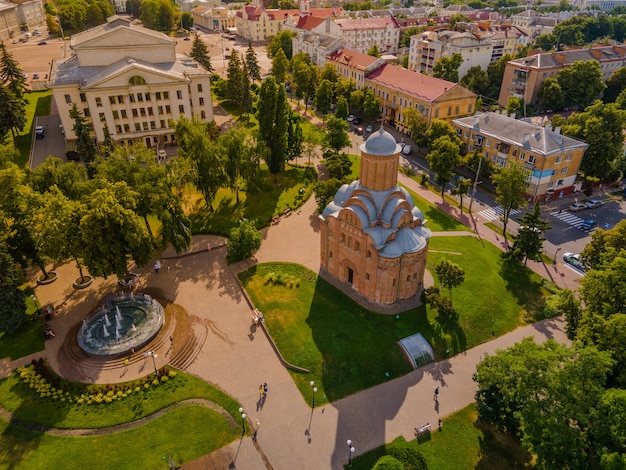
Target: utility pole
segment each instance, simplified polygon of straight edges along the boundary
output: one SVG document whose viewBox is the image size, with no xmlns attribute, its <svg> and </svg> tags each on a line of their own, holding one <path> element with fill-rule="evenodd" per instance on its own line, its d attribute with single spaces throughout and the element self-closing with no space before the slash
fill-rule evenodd
<svg viewBox="0 0 626 470">
<path fill-rule="evenodd" d="M 474 198 L 475 193 L 477 189 L 478 180 L 480 172 L 482 161 L 484 157 L 481 155 L 480 157 L 478 166 L 474 180 L 472 193 L 470 198 L 470 202 L 468 210 L 468 211 L 471 216 L 471 210 Z"/>
</svg>

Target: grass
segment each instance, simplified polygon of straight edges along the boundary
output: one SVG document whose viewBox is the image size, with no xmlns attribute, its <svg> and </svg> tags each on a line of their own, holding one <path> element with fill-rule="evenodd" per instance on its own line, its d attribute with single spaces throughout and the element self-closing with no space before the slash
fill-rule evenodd
<svg viewBox="0 0 626 470">
<path fill-rule="evenodd" d="M 35 116 L 45 116 L 50 114 L 52 91 L 42 91 L 32 92 L 25 95 L 27 101 L 26 108 L 26 125 L 23 131 L 18 134 L 15 144 L 20 154 L 19 160 L 15 162 L 18 166 L 23 167 L 28 164 L 35 124 Z"/>
<path fill-rule="evenodd" d="M 427 222 L 426 226 L 434 232 L 443 231 L 466 231 L 471 232 L 471 229 L 444 212 L 405 186 L 401 185 L 405 189 L 407 190 L 413 199 L 414 204 L 422 211 Z"/>
<path fill-rule="evenodd" d="M 207 207 L 202 197 L 195 189 L 189 189 L 187 196 L 190 202 L 187 211 L 192 222 L 192 230 L 193 234 L 210 233 L 227 236 L 231 228 L 235 227 L 242 217 L 255 222 L 257 229 L 269 225 L 273 216 L 281 214 L 283 210 L 289 207 L 293 209 L 301 206 L 312 193 L 315 181 L 312 169 L 287 165 L 286 170 L 278 176 L 278 184 L 274 180 L 274 176 L 270 174 L 264 164 L 261 170 L 261 177 L 258 183 L 260 192 L 255 191 L 239 192 L 239 204 L 236 203 L 236 195 L 229 189 L 223 188 L 219 190 L 213 205 L 214 211 Z M 301 188 L 305 188 L 303 193 L 299 193 Z"/>
<path fill-rule="evenodd" d="M 188 398 L 203 398 L 219 404 L 233 416 L 238 416 L 239 403 L 215 387 L 192 376 L 178 371 L 175 378 L 144 391 L 136 392 L 123 399 L 109 403 L 93 404 L 62 403 L 48 398 L 40 398 L 39 394 L 22 382 L 14 374 L 0 382 L 0 404 L 13 413 L 15 417 L 26 421 L 59 428 L 102 428 L 132 421 L 149 415 L 167 406 Z M 101 390 L 106 386 L 89 386 Z"/>
<path fill-rule="evenodd" d="M 43 318 L 37 314 L 39 306 L 35 298 L 31 297 L 32 288 L 25 289 L 26 315 L 26 320 L 15 332 L 9 333 L 0 333 L 0 358 L 9 358 L 13 360 L 44 350 L 44 322 Z"/>
<path fill-rule="evenodd" d="M 366 310 L 312 272 L 299 265 L 276 263 L 260 264 L 239 275 L 253 303 L 264 312 L 266 324 L 280 351 L 287 361 L 310 370 L 310 374 L 291 373 L 293 378 L 304 397 L 310 395 L 309 380 L 314 380 L 320 390 L 319 398 L 323 402 L 332 401 L 407 373 L 412 370 L 396 341 L 419 331 L 432 344 L 437 359 L 461 352 L 514 329 L 528 321 L 542 318 L 544 298 L 548 293 L 539 276 L 524 268 L 503 263 L 498 248 L 471 237 L 442 237 L 431 240 L 428 264 L 430 270 L 444 257 L 460 265 L 466 271 L 466 281 L 453 291 L 453 299 L 459 318 L 456 324 L 439 323 L 435 312 L 424 306 L 405 312 L 399 316 L 377 314 Z M 272 273 L 293 279 L 296 286 L 268 284 L 264 278 Z"/>
<path fill-rule="evenodd" d="M 398 438 L 393 443 L 402 443 L 417 449 L 425 456 L 429 470 L 514 469 L 524 470 L 531 467 L 532 457 L 528 452 L 524 450 L 515 436 L 499 432 L 491 425 L 478 418 L 475 403 L 443 419 L 442 430 L 438 431 L 434 425 L 430 437 L 421 437 L 420 441 L 412 440 L 407 443 L 402 436 Z M 386 454 L 385 446 L 381 446 L 353 459 L 351 467 L 355 470 L 370 470 L 379 458 Z"/>
<path fill-rule="evenodd" d="M 131 469 L 144 468 L 167 468 L 169 454 L 177 464 L 190 461 L 220 448 L 236 439 L 240 434 L 240 426 L 232 427 L 216 412 L 204 407 L 190 405 L 172 410 L 165 415 L 138 428 L 104 436 L 82 437 L 61 437 L 27 431 L 15 425 L 0 419 L 0 431 L 3 444 L 0 450 L 0 466 L 4 468 L 22 468 L 30 470 L 56 468 L 88 469 L 99 468 Z"/>
</svg>

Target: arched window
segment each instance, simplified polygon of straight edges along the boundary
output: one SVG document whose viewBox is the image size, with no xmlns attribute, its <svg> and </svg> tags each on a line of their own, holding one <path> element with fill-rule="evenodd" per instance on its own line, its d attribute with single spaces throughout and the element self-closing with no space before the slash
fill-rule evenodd
<svg viewBox="0 0 626 470">
<path fill-rule="evenodd" d="M 130 78 L 128 82 L 129 85 L 145 85 L 146 83 L 145 79 L 143 77 L 135 75 Z"/>
</svg>

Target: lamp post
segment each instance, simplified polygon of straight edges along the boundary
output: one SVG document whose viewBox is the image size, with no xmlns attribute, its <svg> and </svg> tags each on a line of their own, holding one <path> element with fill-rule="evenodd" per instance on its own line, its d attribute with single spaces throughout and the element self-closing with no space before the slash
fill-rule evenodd
<svg viewBox="0 0 626 470">
<path fill-rule="evenodd" d="M 348 467 L 351 467 L 351 461 L 352 455 L 355 451 L 355 449 L 352 444 L 354 443 L 350 440 L 347 440 L 347 443 L 349 452 Z"/>
<path fill-rule="evenodd" d="M 241 406 L 239 409 L 240 414 L 241 412 L 242 424 L 242 440 L 245 433 L 245 427 L 246 413 L 245 415 L 244 410 Z"/>
<path fill-rule="evenodd" d="M 312 409 L 316 408 L 315 407 L 315 394 L 317 391 L 318 390 L 316 386 L 315 388 L 315 384 L 314 381 L 311 381 L 310 384 L 312 388 Z"/>
</svg>

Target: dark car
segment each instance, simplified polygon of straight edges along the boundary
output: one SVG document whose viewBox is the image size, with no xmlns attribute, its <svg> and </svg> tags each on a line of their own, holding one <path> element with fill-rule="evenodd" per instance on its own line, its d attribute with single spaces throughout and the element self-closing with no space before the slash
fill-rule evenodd
<svg viewBox="0 0 626 470">
<path fill-rule="evenodd" d="M 44 126 L 36 126 L 35 133 L 35 137 L 38 139 L 43 139 L 45 135 L 45 131 L 43 127 Z"/>
<path fill-rule="evenodd" d="M 184 39 L 184 41 L 189 41 L 192 39 L 188 36 L 187 35 Z"/>
<path fill-rule="evenodd" d="M 66 157 L 68 161 L 79 161 L 80 159 L 80 155 L 75 151 L 67 151 L 66 153 Z"/>
<path fill-rule="evenodd" d="M 47 42 L 45 41 L 41 41 L 36 44 L 40 46 L 43 45 L 47 45 Z"/>
</svg>

